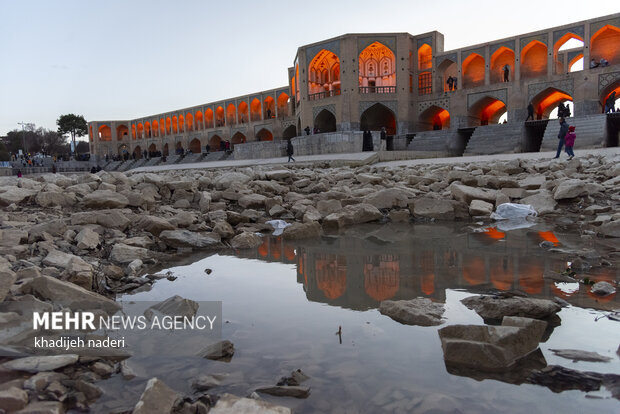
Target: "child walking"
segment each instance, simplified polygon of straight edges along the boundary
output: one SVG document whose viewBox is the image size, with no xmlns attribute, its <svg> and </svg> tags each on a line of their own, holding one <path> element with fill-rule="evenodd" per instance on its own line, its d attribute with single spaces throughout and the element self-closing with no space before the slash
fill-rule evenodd
<svg viewBox="0 0 620 414">
<path fill-rule="evenodd" d="M 575 126 L 570 126 L 568 130 L 568 132 L 565 138 L 565 150 L 566 152 L 569 156 L 568 160 L 574 159 L 574 155 L 573 148 L 576 137 L 575 130 Z"/>
</svg>

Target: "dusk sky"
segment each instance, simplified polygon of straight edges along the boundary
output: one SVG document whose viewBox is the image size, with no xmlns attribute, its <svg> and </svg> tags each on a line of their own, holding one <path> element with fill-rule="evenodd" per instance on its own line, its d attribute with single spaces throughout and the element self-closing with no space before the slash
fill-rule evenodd
<svg viewBox="0 0 620 414">
<path fill-rule="evenodd" d="M 48 129 L 56 130 L 56 120 L 62 113 L 82 114 L 88 120 L 131 119 L 287 85 L 287 68 L 292 65 L 298 47 L 347 33 L 382 32 L 408 32 L 414 35 L 434 30 L 441 32 L 445 38 L 445 50 L 453 49 L 614 13 L 620 12 L 617 1 L 530 1 L 512 2 L 490 1 L 435 1 L 377 0 L 292 2 L 288 1 L 200 1 L 192 0 L 162 1 L 154 0 L 58 1 L 0 0 L 0 136 L 14 129 L 20 129 L 19 122 L 29 122 Z"/>
</svg>

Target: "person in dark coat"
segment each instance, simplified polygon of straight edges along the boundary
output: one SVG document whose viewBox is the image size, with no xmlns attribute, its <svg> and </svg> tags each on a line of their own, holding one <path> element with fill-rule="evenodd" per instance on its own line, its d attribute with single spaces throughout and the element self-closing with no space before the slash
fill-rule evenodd
<svg viewBox="0 0 620 414">
<path fill-rule="evenodd" d="M 368 130 L 364 130 L 363 133 L 363 150 L 364 152 L 373 150 L 372 133 Z"/>
<path fill-rule="evenodd" d="M 558 159 L 561 153 L 561 151 L 565 143 L 565 138 L 568 132 L 569 127 L 564 118 L 562 117 L 563 118 L 559 118 L 560 128 L 558 135 L 558 141 L 559 139 L 556 155 L 553 159 Z"/>
<path fill-rule="evenodd" d="M 526 119 L 527 122 L 530 118 L 533 120 L 534 120 L 534 108 L 532 103 L 530 102 L 527 108 L 528 113 L 528 117 Z"/>
<path fill-rule="evenodd" d="M 292 159 L 294 163 L 295 161 L 295 159 L 293 157 L 294 152 L 294 148 L 292 144 L 292 141 L 289 139 L 287 143 L 287 149 L 288 161 L 286 162 L 290 162 Z"/>
<path fill-rule="evenodd" d="M 510 72 L 510 66 L 507 64 L 506 64 L 503 69 L 503 76 L 504 82 L 509 82 Z"/>
<path fill-rule="evenodd" d="M 387 133 L 385 127 L 382 127 L 381 130 L 380 134 L 381 140 L 386 140 L 387 136 Z"/>
</svg>

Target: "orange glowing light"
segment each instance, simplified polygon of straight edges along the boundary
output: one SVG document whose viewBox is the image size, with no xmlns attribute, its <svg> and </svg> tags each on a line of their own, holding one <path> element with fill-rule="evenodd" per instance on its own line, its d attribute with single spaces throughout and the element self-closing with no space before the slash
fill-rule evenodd
<svg viewBox="0 0 620 414">
<path fill-rule="evenodd" d="M 367 294 L 376 301 L 380 301 L 392 298 L 399 291 L 399 277 L 400 271 L 398 259 L 390 255 L 382 256 L 382 260 L 376 265 L 372 263 L 372 258 L 367 258 L 369 262 L 364 265 L 364 286 Z"/>
<path fill-rule="evenodd" d="M 483 258 L 478 256 L 473 256 L 465 259 L 463 266 L 463 278 L 471 285 L 477 285 L 485 283 L 486 278 L 485 275 L 485 263 Z"/>
<path fill-rule="evenodd" d="M 485 229 L 485 234 L 489 237 L 495 240 L 500 240 L 505 239 L 506 234 L 503 232 L 498 231 L 496 227 L 490 227 Z"/>
<path fill-rule="evenodd" d="M 336 299 L 344 294 L 346 290 L 346 256 L 324 255 L 317 255 L 315 262 L 317 284 L 320 289 L 328 299 Z"/>
</svg>

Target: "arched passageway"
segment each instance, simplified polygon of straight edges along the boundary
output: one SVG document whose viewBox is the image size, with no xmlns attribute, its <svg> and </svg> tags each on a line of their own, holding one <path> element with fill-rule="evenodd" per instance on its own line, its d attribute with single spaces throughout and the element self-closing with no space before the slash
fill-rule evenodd
<svg viewBox="0 0 620 414">
<path fill-rule="evenodd" d="M 163 152 L 162 150 L 163 156 L 169 156 L 169 147 L 168 143 L 166 143 L 163 148 Z"/>
<path fill-rule="evenodd" d="M 201 147 L 201 143 L 199 139 L 195 138 L 189 143 L 189 148 L 192 153 L 197 154 L 201 153 L 202 152 Z"/>
<path fill-rule="evenodd" d="M 172 134 L 172 126 L 171 117 L 167 117 L 166 120 L 165 124 L 166 128 L 166 135 L 168 135 Z"/>
<path fill-rule="evenodd" d="M 602 57 L 607 60 L 610 64 L 620 64 L 620 30 L 618 27 L 611 25 L 605 25 L 594 33 L 591 37 L 590 42 L 590 55 L 599 63 Z"/>
<path fill-rule="evenodd" d="M 584 45 L 582 37 L 574 33 L 569 32 L 565 34 L 554 43 L 553 50 L 554 73 L 561 74 L 573 71 L 572 69 L 576 62 L 583 58 L 583 52 L 577 55 L 567 62 L 567 66 L 565 68 L 563 59 L 559 52 L 567 49 L 580 47 L 582 50 Z M 579 69 L 580 70 L 584 69 L 582 65 Z"/>
<path fill-rule="evenodd" d="M 288 116 L 288 110 L 289 98 L 288 94 L 284 93 L 282 93 L 278 96 L 277 101 L 277 107 L 278 117 L 284 117 Z"/>
<path fill-rule="evenodd" d="M 427 109 L 420 115 L 419 119 L 420 125 L 420 130 L 437 130 L 446 129 L 450 127 L 450 114 L 446 109 L 433 105 Z"/>
<path fill-rule="evenodd" d="M 522 79 L 545 76 L 547 72 L 547 46 L 540 41 L 534 40 L 527 44 L 521 51 L 521 58 L 520 71 Z"/>
<path fill-rule="evenodd" d="M 112 139 L 111 128 L 107 125 L 103 125 L 99 126 L 98 130 L 99 138 L 100 141 L 111 141 Z"/>
<path fill-rule="evenodd" d="M 220 127 L 225 125 L 225 112 L 223 107 L 221 106 L 216 107 L 215 116 L 216 127 Z"/>
<path fill-rule="evenodd" d="M 282 135 L 284 140 L 287 140 L 296 136 L 297 136 L 297 130 L 295 126 L 294 125 L 290 125 L 283 131 L 283 135 Z"/>
<path fill-rule="evenodd" d="M 195 113 L 195 117 L 196 129 L 199 130 L 203 130 L 204 128 L 204 119 L 202 111 L 198 111 Z"/>
<path fill-rule="evenodd" d="M 308 67 L 308 91 L 310 100 L 317 99 L 340 94 L 340 60 L 336 54 L 328 50 L 322 49 L 315 56 L 311 61 Z"/>
<path fill-rule="evenodd" d="M 149 122 L 145 122 L 144 127 L 144 137 L 147 138 L 151 138 L 151 125 Z"/>
<path fill-rule="evenodd" d="M 188 112 L 185 117 L 185 126 L 186 126 L 185 130 L 188 132 L 190 132 L 194 130 L 194 118 L 192 114 Z"/>
<path fill-rule="evenodd" d="M 508 67 L 508 81 L 514 80 L 515 52 L 510 49 L 503 46 L 496 50 L 491 57 L 490 74 L 490 79 L 491 83 L 505 82 L 505 68 Z"/>
<path fill-rule="evenodd" d="M 552 111 L 556 110 L 561 102 L 570 101 L 572 102 L 573 98 L 565 92 L 554 88 L 547 88 L 535 96 L 532 100 L 532 104 L 534 107 L 536 119 L 548 118 L 552 115 Z M 556 118 L 557 116 L 557 110 L 556 112 Z"/>
<path fill-rule="evenodd" d="M 214 126 L 214 114 L 212 109 L 209 108 L 205 110 L 205 124 L 206 128 L 213 128 Z"/>
<path fill-rule="evenodd" d="M 226 113 L 226 117 L 227 123 L 228 125 L 232 125 L 236 124 L 236 118 L 237 114 L 236 113 L 236 109 L 235 105 L 231 103 L 227 106 Z"/>
<path fill-rule="evenodd" d="M 500 118 L 507 110 L 505 103 L 495 98 L 486 96 L 475 103 L 468 111 L 469 119 L 469 126 L 472 127 L 493 124 L 497 124 Z"/>
<path fill-rule="evenodd" d="M 137 128 L 137 138 L 140 139 L 144 138 L 144 127 L 142 123 L 138 123 Z"/>
<path fill-rule="evenodd" d="M 264 128 L 263 127 L 256 135 L 257 141 L 273 141 L 273 134 L 268 130 Z"/>
<path fill-rule="evenodd" d="M 179 127 L 179 132 L 184 132 L 185 130 L 185 126 L 184 117 L 183 115 L 179 115 L 179 122 L 178 129 Z"/>
<path fill-rule="evenodd" d="M 154 137 L 158 137 L 159 135 L 159 124 L 157 120 L 156 119 L 152 121 L 152 134 Z"/>
<path fill-rule="evenodd" d="M 318 114 L 314 120 L 314 128 L 317 128 L 321 133 L 326 132 L 336 132 L 336 119 L 334 114 L 329 111 L 324 109 Z"/>
<path fill-rule="evenodd" d="M 166 135 L 165 121 L 164 118 L 160 118 L 159 123 L 159 135 L 162 136 Z"/>
<path fill-rule="evenodd" d="M 149 154 L 154 154 L 155 153 L 157 152 L 157 148 L 156 144 L 153 143 L 149 145 L 148 150 Z M 152 156 L 154 155 L 150 155 Z"/>
<path fill-rule="evenodd" d="M 273 98 L 274 97 L 268 96 L 264 99 L 263 105 L 264 113 L 264 119 L 270 119 L 275 118 L 275 102 Z"/>
<path fill-rule="evenodd" d="M 248 108 L 249 110 L 248 104 L 244 101 L 243 101 L 239 103 L 238 110 L 239 122 L 242 123 L 247 123 L 249 119 Z"/>
<path fill-rule="evenodd" d="M 246 143 L 247 140 L 245 135 L 244 134 L 240 132 L 236 132 L 232 137 L 231 139 L 231 143 L 234 144 L 239 144 Z"/>
<path fill-rule="evenodd" d="M 172 133 L 178 133 L 178 120 L 176 116 L 173 116 L 172 119 Z"/>
<path fill-rule="evenodd" d="M 441 83 L 440 87 L 436 90 L 443 90 L 444 92 L 448 92 L 451 90 L 449 82 L 448 83 L 449 77 L 453 79 L 457 78 L 457 70 L 458 72 L 457 64 L 453 61 L 449 59 L 445 59 L 438 67 L 437 70 L 440 75 L 438 78 Z M 452 89 L 454 89 L 454 83 L 453 85 Z"/>
<path fill-rule="evenodd" d="M 140 146 L 139 145 L 135 147 L 133 152 L 135 160 L 136 159 L 141 159 L 142 157 L 142 150 Z"/>
<path fill-rule="evenodd" d="M 184 153 L 184 149 L 182 143 L 183 142 L 177 142 L 175 148 L 176 154 L 182 154 Z"/>
<path fill-rule="evenodd" d="M 127 126 L 123 124 L 122 124 L 118 126 L 116 130 L 117 136 L 117 140 L 122 140 L 126 137 L 128 136 L 129 131 Z"/>
<path fill-rule="evenodd" d="M 392 50 L 385 45 L 379 42 L 373 42 L 360 53 L 358 58 L 359 62 L 359 87 L 361 93 L 395 93 L 396 79 L 395 56 Z"/>
<path fill-rule="evenodd" d="M 132 134 L 132 138 L 134 141 L 137 137 L 136 129 L 136 125 L 134 124 L 131 125 Z"/>
<path fill-rule="evenodd" d="M 210 151 L 219 151 L 222 140 L 218 135 L 213 135 L 209 140 Z"/>
<path fill-rule="evenodd" d="M 381 130 L 382 127 L 385 127 L 388 135 L 396 135 L 396 122 L 394 113 L 384 105 L 377 103 L 364 111 L 361 116 L 360 121 L 360 126 L 361 130 L 372 130 L 376 131 Z"/>
<path fill-rule="evenodd" d="M 251 102 L 250 107 L 251 115 L 251 121 L 258 121 L 262 119 L 261 110 L 262 112 L 262 107 L 261 102 L 258 98 L 254 98 Z"/>
<path fill-rule="evenodd" d="M 463 60 L 462 65 L 462 76 L 463 88 L 470 88 L 480 86 L 484 84 L 485 74 L 485 61 L 483 57 L 476 53 L 472 53 Z"/>
</svg>

